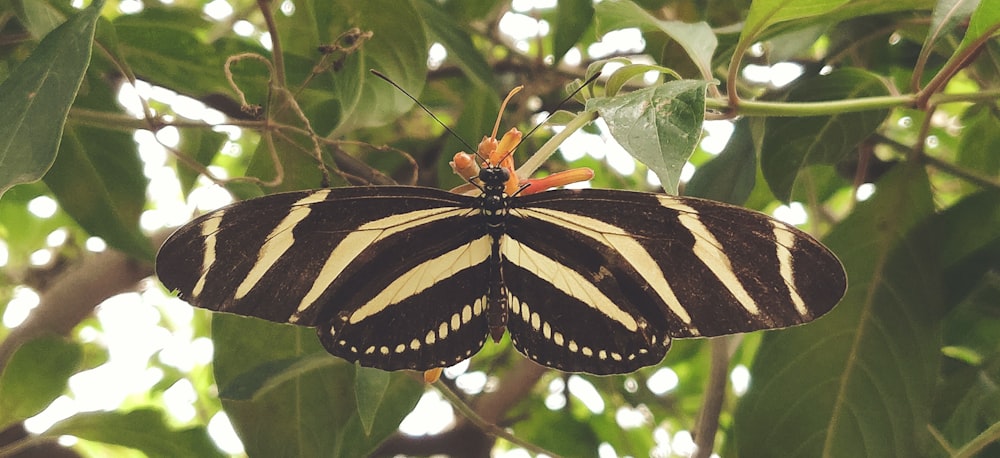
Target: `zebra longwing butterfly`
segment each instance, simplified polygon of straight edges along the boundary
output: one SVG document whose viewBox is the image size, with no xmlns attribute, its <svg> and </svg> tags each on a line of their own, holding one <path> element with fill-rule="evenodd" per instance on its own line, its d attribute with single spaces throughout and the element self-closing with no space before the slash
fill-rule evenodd
<svg viewBox="0 0 1000 458">
<path fill-rule="evenodd" d="M 354 187 L 283 193 L 240 202 L 206 214 L 177 230 L 160 249 L 155 267 L 160 280 L 192 305 L 213 310 L 314 327 L 325 350 L 346 360 L 386 370 L 408 369 L 423 370 L 452 365 L 480 351 L 489 335 L 496 342 L 508 331 L 515 348 L 534 361 L 563 371 L 602 374 L 625 373 L 661 362 L 673 338 L 721 335 L 790 326 L 811 321 L 832 309 L 846 290 L 846 277 L 842 265 L 830 251 L 801 230 L 757 212 L 709 200 L 618 190 L 568 189 L 513 196 L 505 190 L 511 171 L 497 164 L 480 170 L 481 194 L 471 197 L 433 188 L 400 186 Z"/>
<path fill-rule="evenodd" d="M 283 193 L 240 202 L 199 217 L 178 230 L 162 245 L 155 265 L 160 280 L 194 306 L 316 328 L 320 341 L 331 354 L 375 368 L 425 370 L 454 364 L 477 353 L 490 335 L 497 342 L 507 330 L 517 350 L 539 363 L 565 371 L 604 374 L 624 373 L 661 362 L 674 337 L 714 336 L 790 326 L 810 321 L 832 309 L 844 293 L 847 278 L 838 259 L 822 245 L 796 228 L 755 211 L 701 199 L 616 190 L 557 190 L 513 197 L 503 190 L 511 172 L 497 165 L 481 169 L 482 193 L 474 197 L 431 188 L 399 186 L 355 187 Z"/>
</svg>

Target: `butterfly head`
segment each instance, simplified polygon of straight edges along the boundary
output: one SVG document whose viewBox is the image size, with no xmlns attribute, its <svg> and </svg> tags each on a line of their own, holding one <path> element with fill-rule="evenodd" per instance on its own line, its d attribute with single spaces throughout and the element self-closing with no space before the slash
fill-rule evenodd
<svg viewBox="0 0 1000 458">
<path fill-rule="evenodd" d="M 507 184 L 511 181 L 512 175 L 507 169 L 499 166 L 488 166 L 481 169 L 478 176 L 479 180 L 483 183 L 483 187 L 487 194 L 494 194 L 498 195 L 503 193 L 509 195 L 513 195 L 513 193 L 507 191 Z"/>
<path fill-rule="evenodd" d="M 514 165 L 513 154 L 525 136 L 517 129 L 513 127 L 498 140 L 497 135 L 500 124 L 500 116 L 498 115 L 492 134 L 483 138 L 476 149 L 475 157 L 464 152 L 456 153 L 450 164 L 455 172 L 467 180 L 474 181 L 477 177 L 480 184 L 474 184 L 485 194 L 514 196 L 519 195 L 524 196 L 571 183 L 589 180 L 593 177 L 593 172 L 589 167 L 555 172 L 545 177 L 539 178 L 520 177 Z M 522 89 L 519 85 L 510 92 L 501 105 L 501 114 L 512 96 Z M 477 156 L 482 165 L 482 170 L 476 158 Z M 473 190 L 471 184 L 467 190 Z"/>
</svg>

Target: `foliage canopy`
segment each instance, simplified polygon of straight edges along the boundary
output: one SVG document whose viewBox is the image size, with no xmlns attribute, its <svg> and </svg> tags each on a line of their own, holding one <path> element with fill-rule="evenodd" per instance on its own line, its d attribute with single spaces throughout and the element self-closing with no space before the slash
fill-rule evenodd
<svg viewBox="0 0 1000 458">
<path fill-rule="evenodd" d="M 520 2 L 441 0 L 144 0 L 96 0 L 83 9 L 61 0 L 0 2 L 0 241 L 5 255 L 0 294 L 0 455 L 56 449 L 58 436 L 78 437 L 70 453 L 99 456 L 134 449 L 151 456 L 224 456 L 209 433 L 223 408 L 250 456 L 474 455 L 517 448 L 568 456 L 687 454 L 687 430 L 701 447 L 728 456 L 961 456 L 1000 454 L 1000 45 L 1000 8 L 991 0 L 814 1 L 558 0 L 551 5 L 520 12 Z M 461 137 L 472 142 L 491 132 L 502 94 L 524 84 L 502 122 L 526 130 L 558 105 L 570 86 L 603 69 L 603 76 L 549 121 L 562 129 L 540 129 L 520 146 L 516 162 L 540 163 L 543 174 L 587 165 L 598 170 L 592 186 L 652 190 L 647 171 L 669 192 L 712 198 L 772 213 L 787 203 L 809 215 L 805 228 L 822 239 L 844 261 L 850 280 L 848 294 L 831 314 L 807 326 L 712 341 L 678 341 L 661 365 L 618 377 L 572 376 L 540 368 L 511 350 L 509 342 L 488 346 L 466 366 L 429 387 L 410 374 L 364 370 L 327 356 L 309 329 L 192 311 L 167 297 L 149 277 L 156 245 L 220 188 L 238 199 L 321 185 L 320 157 L 334 186 L 397 183 L 449 188 L 462 183 L 446 165 L 452 154 L 467 147 L 369 70 L 378 69 L 415 96 Z M 111 312 L 134 318 L 125 347 L 150 347 L 138 363 L 152 378 L 121 386 L 112 405 L 88 403 L 78 383 L 121 363 Z M 426 393 L 440 390 L 458 413 L 450 430 L 424 436 L 401 435 L 399 425 Z M 593 134 L 611 136 L 642 165 L 630 172 L 609 167 L 611 146 Z M 56 424 L 27 435 L 25 419 L 75 404 Z M 703 126 L 716 137 L 720 124 L 733 129 L 721 154 L 704 150 Z M 750 375 L 746 392 L 726 385 L 731 368 Z M 547 140 L 571 135 L 562 157 Z M 666 392 L 654 387 L 672 373 L 679 382 Z M 212 362 L 202 355 L 206 335 L 215 343 Z M 788 84 L 770 78 L 793 67 Z"/>
</svg>

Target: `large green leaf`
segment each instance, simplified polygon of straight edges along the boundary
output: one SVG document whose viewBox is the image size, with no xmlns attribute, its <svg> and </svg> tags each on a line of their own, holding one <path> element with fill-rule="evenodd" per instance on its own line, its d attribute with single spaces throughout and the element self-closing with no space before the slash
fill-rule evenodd
<svg viewBox="0 0 1000 458">
<path fill-rule="evenodd" d="M 607 1 L 596 4 L 596 21 L 598 33 L 603 34 L 613 30 L 637 27 L 644 32 L 653 31 L 662 32 L 678 43 L 686 52 L 691 61 L 698 67 L 702 77 L 707 80 L 712 78 L 711 60 L 718 43 L 715 34 L 707 23 L 703 22 L 690 24 L 679 21 L 664 21 L 653 16 L 631 1 Z"/>
<path fill-rule="evenodd" d="M 786 202 L 791 199 L 793 188 L 802 168 L 815 164 L 835 164 L 850 154 L 855 146 L 874 132 L 888 116 L 888 110 L 874 110 L 825 116 L 795 117 L 776 117 L 768 118 L 765 125 L 765 133 L 761 149 L 761 167 L 768 184 L 775 196 Z M 807 79 L 789 92 L 786 102 L 807 102 L 837 100 L 887 95 L 888 91 L 879 77 L 861 70 L 848 68 Z"/>
<path fill-rule="evenodd" d="M 215 92 L 230 93 L 224 77 L 223 66 L 226 56 L 219 53 L 201 38 L 198 31 L 210 29 L 211 24 L 199 10 L 179 7 L 149 7 L 136 14 L 118 16 L 113 22 L 119 49 L 136 75 L 154 84 L 160 85 L 181 93 L 196 96 Z"/>
<path fill-rule="evenodd" d="M 926 233 L 910 231 L 933 212 L 928 180 L 920 164 L 913 163 L 898 167 L 877 183 L 877 192 L 834 229 L 824 242 L 842 259 L 851 282 L 841 303 L 828 315 L 809 325 L 767 334 L 754 361 L 750 391 L 742 399 L 733 423 L 740 456 L 830 457 L 853 456 L 883 457 L 918 456 L 924 446 L 939 357 L 942 293 L 939 264 Z"/>
<path fill-rule="evenodd" d="M 924 64 L 934 49 L 936 44 L 946 39 L 953 30 L 963 22 L 968 20 L 973 11 L 980 2 L 979 0 L 944 0 L 936 3 L 932 16 L 930 28 L 925 38 L 918 60 Z"/>
<path fill-rule="evenodd" d="M 58 158 L 43 179 L 55 195 L 61 207 L 92 235 L 101 237 L 111 246 L 130 254 L 137 258 L 150 260 L 154 259 L 154 251 L 148 239 L 140 230 L 139 221 L 145 200 L 145 189 L 147 182 L 142 172 L 142 165 L 136 152 L 136 144 L 128 134 L 81 126 L 72 126 L 65 131 Z"/>
<path fill-rule="evenodd" d="M 82 356 L 82 350 L 79 345 L 60 338 L 47 336 L 30 341 L 21 346 L 12 356 L 0 376 L 0 431 L 15 422 L 20 421 L 39 413 L 65 391 L 69 377 L 76 372 Z"/>
<path fill-rule="evenodd" d="M 987 176 L 997 176 L 1000 170 L 1000 118 L 988 105 L 981 105 L 968 109 L 962 119 L 963 126 L 963 135 L 959 138 L 956 160 L 959 165 Z"/>
<path fill-rule="evenodd" d="M 75 98 L 90 60 L 91 46 L 103 0 L 99 0 L 49 33 L 32 53 L 0 86 L 0 156 L 0 196 L 13 185 L 36 181 L 43 176 L 55 161 L 67 114 Z"/>
<path fill-rule="evenodd" d="M 1000 296 L 1000 285 L 996 272 L 1000 272 L 1000 192 L 993 190 L 967 196 L 932 219 L 926 230 L 935 243 L 927 247 L 940 254 L 939 262 L 943 271 L 949 315 L 943 320 L 944 334 L 942 353 L 948 356 L 943 364 L 934 401 L 934 425 L 954 448 L 958 448 L 980 434 L 988 427 L 1000 421 L 1000 390 L 996 381 L 1000 379 L 1000 343 L 996 338 L 1000 329 L 1000 321 L 996 314 L 996 305 Z M 996 443 L 992 449 L 975 456 L 994 456 L 1000 448 Z"/>
<path fill-rule="evenodd" d="M 741 206 L 750 194 L 755 184 L 757 166 L 756 151 L 751 130 L 751 121 L 747 118 L 740 118 L 734 125 L 734 131 L 722 152 L 712 160 L 700 166 L 685 188 L 685 195 L 705 198 Z"/>
<path fill-rule="evenodd" d="M 203 128 L 180 128 L 180 142 L 177 149 L 193 161 L 204 166 L 208 166 L 219 152 L 227 139 L 226 135 Z M 179 165 L 177 170 L 182 192 L 187 195 L 194 186 L 199 173 L 185 165 Z"/>
<path fill-rule="evenodd" d="M 44 433 L 48 436 L 53 437 L 69 435 L 88 440 L 133 448 L 140 451 L 151 458 L 165 458 L 186 456 L 209 457 L 220 457 L 225 456 L 215 445 L 204 427 L 195 427 L 183 429 L 172 429 L 162 411 L 145 408 L 124 412 L 117 411 L 80 413 L 58 423 Z"/>
<path fill-rule="evenodd" d="M 997 36 L 1000 32 L 1000 10 L 995 3 L 987 0 L 981 2 L 971 15 L 966 33 L 955 52 L 954 57 L 958 56 L 969 47 L 982 40 Z"/>
<path fill-rule="evenodd" d="M 480 87 L 493 89 L 496 85 L 492 71 L 487 61 L 476 48 L 469 33 L 451 16 L 446 13 L 434 2 L 430 0 L 422 0 L 415 3 L 427 28 L 428 34 L 431 39 L 440 43 L 449 52 L 448 61 L 455 63 L 469 79 Z"/>
<path fill-rule="evenodd" d="M 385 397 L 391 378 L 391 373 L 377 369 L 357 366 L 355 376 L 355 394 L 359 417 L 366 435 L 370 435 L 373 427 L 375 418 L 380 406 Z"/>
<path fill-rule="evenodd" d="M 370 69 L 379 70 L 414 95 L 419 95 L 425 82 L 426 66 L 429 45 L 422 20 L 412 0 L 379 0 L 359 2 L 348 0 L 308 0 L 296 3 L 296 12 L 289 16 L 278 14 L 276 18 L 284 49 L 289 55 L 301 57 L 296 69 L 292 68 L 294 60 L 286 59 L 289 75 L 310 75 L 316 60 L 316 46 L 329 43 L 353 27 L 372 34 L 371 39 L 363 43 L 355 53 L 344 59 L 342 67 L 329 74 L 329 78 L 315 81 L 308 87 L 328 94 L 339 103 L 340 132 L 384 124 L 412 106 L 412 101 L 397 90 L 369 74 Z M 318 119 L 323 113 L 306 112 L 312 118 Z M 293 87 L 301 82 L 292 78 L 288 83 Z"/>
<path fill-rule="evenodd" d="M 743 25 L 740 41 L 745 43 L 757 40 L 762 31 L 770 26 L 781 22 L 823 15 L 831 12 L 850 1 L 848 0 L 758 0 L 751 3 L 749 11 Z"/>
<path fill-rule="evenodd" d="M 369 380 L 368 376 L 358 377 L 355 366 L 327 354 L 320 345 L 313 329 L 272 323 L 257 319 L 219 314 L 213 318 L 213 338 L 215 342 L 215 374 L 224 406 L 250 456 L 301 456 L 350 457 L 367 455 L 382 441 L 397 430 L 400 422 L 412 410 L 423 391 L 422 384 L 401 372 L 390 373 L 387 388 L 356 395 L 357 384 Z M 358 413 L 360 408 L 367 409 L 364 418 Z"/>
<path fill-rule="evenodd" d="M 613 137 L 632 155 L 656 174 L 667 192 L 677 194 L 681 169 L 693 152 L 700 138 L 705 108 L 705 88 L 708 83 L 701 81 L 681 80 L 643 89 L 617 97 L 588 99 L 586 106 L 587 110 L 597 111 L 606 122 Z"/>
<path fill-rule="evenodd" d="M 594 5 L 592 0 L 557 0 L 558 13 L 553 32 L 553 56 L 557 62 L 579 41 L 590 25 L 595 13 Z"/>
</svg>

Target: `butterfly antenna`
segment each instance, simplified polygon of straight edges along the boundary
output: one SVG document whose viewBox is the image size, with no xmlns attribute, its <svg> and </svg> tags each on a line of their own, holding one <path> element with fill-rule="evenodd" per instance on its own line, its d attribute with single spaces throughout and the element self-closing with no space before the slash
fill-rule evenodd
<svg viewBox="0 0 1000 458">
<path fill-rule="evenodd" d="M 517 147 L 533 134 L 538 129 L 542 126 L 545 125 L 548 120 L 555 115 L 558 110 L 570 100 L 576 96 L 581 90 L 589 85 L 599 77 L 602 73 L 598 72 L 592 76 L 561 101 L 559 103 L 553 111 L 544 120 L 537 124 L 522 137 L 521 141 L 518 142 L 509 154 L 513 154 Z"/>
<path fill-rule="evenodd" d="M 424 105 L 408 92 L 388 77 L 377 70 L 371 69 L 370 72 L 374 75 L 384 80 L 396 88 L 410 99 L 448 132 L 462 143 L 467 148 L 472 151 L 476 151 L 476 148 L 473 147 L 441 120 Z"/>
</svg>

